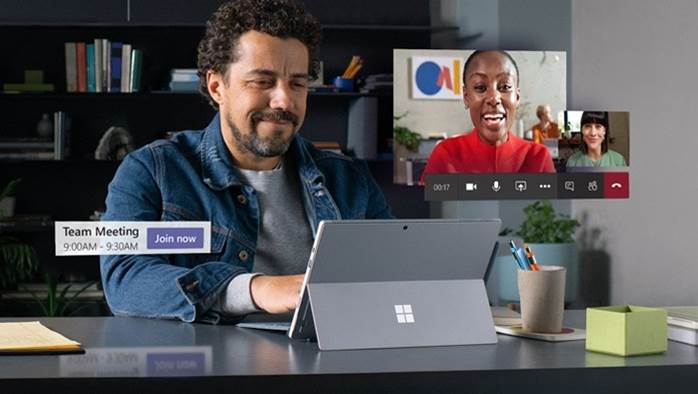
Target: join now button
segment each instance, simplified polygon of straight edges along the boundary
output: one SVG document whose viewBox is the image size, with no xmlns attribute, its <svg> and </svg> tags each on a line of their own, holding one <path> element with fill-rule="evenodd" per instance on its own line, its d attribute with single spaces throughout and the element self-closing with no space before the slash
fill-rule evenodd
<svg viewBox="0 0 698 394">
<path fill-rule="evenodd" d="M 147 228 L 147 245 L 148 249 L 199 249 L 204 247 L 204 228 Z"/>
</svg>

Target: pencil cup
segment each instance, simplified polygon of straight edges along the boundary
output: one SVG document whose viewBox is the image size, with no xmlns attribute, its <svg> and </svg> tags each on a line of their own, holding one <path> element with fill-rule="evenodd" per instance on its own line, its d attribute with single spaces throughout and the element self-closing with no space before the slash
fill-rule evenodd
<svg viewBox="0 0 698 394">
<path fill-rule="evenodd" d="M 523 329 L 534 332 L 549 333 L 561 333 L 564 308 L 565 282 L 566 268 L 558 266 L 541 266 L 539 271 L 531 271 L 517 270 L 517 279 L 519 291 Z"/>
<path fill-rule="evenodd" d="M 339 76 L 338 76 L 333 80 L 334 84 L 338 89 L 340 91 L 350 92 L 354 90 L 354 80 L 352 79 L 343 78 Z"/>
</svg>

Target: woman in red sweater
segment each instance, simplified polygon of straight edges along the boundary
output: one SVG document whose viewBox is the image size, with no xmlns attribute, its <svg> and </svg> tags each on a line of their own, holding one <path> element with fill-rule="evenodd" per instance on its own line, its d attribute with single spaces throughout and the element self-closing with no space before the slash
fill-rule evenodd
<svg viewBox="0 0 698 394">
<path fill-rule="evenodd" d="M 466 134 L 444 140 L 437 145 L 429 158 L 424 174 L 435 173 L 531 173 L 556 172 L 551 157 L 545 146 L 526 141 L 514 135 L 510 131 L 515 119 L 516 111 L 520 98 L 518 66 L 511 56 L 503 51 L 476 51 L 466 60 L 463 76 L 464 85 L 463 94 L 465 107 L 469 109 L 474 128 Z"/>
</svg>

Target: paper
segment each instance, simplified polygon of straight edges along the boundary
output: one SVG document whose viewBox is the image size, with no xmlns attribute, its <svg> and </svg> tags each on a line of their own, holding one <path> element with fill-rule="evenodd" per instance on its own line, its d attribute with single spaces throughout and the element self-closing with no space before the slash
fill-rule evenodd
<svg viewBox="0 0 698 394">
<path fill-rule="evenodd" d="M 81 344 L 65 337 L 58 333 L 47 328 L 37 321 L 30 322 L 16 322 L 0 323 L 0 352 L 17 352 L 79 350 Z"/>
<path fill-rule="evenodd" d="M 521 315 L 517 312 L 505 307 L 491 307 L 494 323 L 497 326 L 513 326 L 522 324 Z"/>
</svg>

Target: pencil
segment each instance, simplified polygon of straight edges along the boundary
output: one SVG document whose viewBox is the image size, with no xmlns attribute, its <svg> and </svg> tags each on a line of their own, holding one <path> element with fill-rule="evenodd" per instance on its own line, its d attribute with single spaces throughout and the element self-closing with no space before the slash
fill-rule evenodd
<svg viewBox="0 0 698 394">
<path fill-rule="evenodd" d="M 535 271 L 539 271 L 540 269 L 539 265 L 536 260 L 532 250 L 527 244 L 524 244 L 524 248 L 526 252 L 526 255 L 530 262 L 531 268 Z"/>
</svg>

